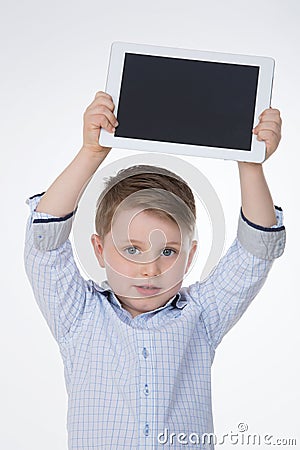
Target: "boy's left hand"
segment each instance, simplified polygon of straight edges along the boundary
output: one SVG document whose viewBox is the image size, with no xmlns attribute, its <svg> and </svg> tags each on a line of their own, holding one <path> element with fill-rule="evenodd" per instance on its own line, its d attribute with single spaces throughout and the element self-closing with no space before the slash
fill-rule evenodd
<svg viewBox="0 0 300 450">
<path fill-rule="evenodd" d="M 259 117 L 259 124 L 253 129 L 253 133 L 257 136 L 258 141 L 264 141 L 266 145 L 266 154 L 265 161 L 274 153 L 278 146 L 281 138 L 281 127 L 282 121 L 280 115 L 280 111 L 276 109 L 270 108 L 262 112 L 262 113 Z"/>
</svg>

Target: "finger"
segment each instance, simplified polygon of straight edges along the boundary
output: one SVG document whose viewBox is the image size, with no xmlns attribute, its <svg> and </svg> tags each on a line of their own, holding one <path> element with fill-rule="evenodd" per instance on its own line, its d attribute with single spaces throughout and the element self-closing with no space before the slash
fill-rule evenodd
<svg viewBox="0 0 300 450">
<path fill-rule="evenodd" d="M 96 107 L 95 115 L 104 116 L 110 123 L 112 127 L 114 127 L 118 126 L 118 122 L 117 119 L 113 113 L 106 107 L 102 105 L 97 108 Z"/>
<path fill-rule="evenodd" d="M 275 151 L 278 146 L 280 139 L 280 137 L 272 131 L 263 130 L 258 133 L 257 138 L 258 141 L 264 141 L 266 145 L 266 149 L 271 153 Z"/>
<path fill-rule="evenodd" d="M 269 140 L 273 139 L 277 137 L 277 133 L 276 133 L 272 130 L 262 130 L 257 133 L 257 139 L 260 140 Z"/>
<path fill-rule="evenodd" d="M 261 121 L 253 130 L 254 134 L 258 134 L 259 132 L 264 130 L 269 131 L 273 131 L 275 134 L 280 135 L 281 135 L 281 125 L 274 121 Z"/>
<path fill-rule="evenodd" d="M 273 122 L 277 124 L 277 125 L 281 127 L 282 125 L 282 121 L 280 117 L 280 116 L 268 114 L 269 115 L 265 115 L 260 118 L 259 123 L 269 122 Z"/>
<path fill-rule="evenodd" d="M 114 111 L 115 106 L 113 102 L 110 98 L 100 96 L 96 98 L 95 99 L 88 107 L 87 110 L 94 109 L 95 107 L 102 106 L 102 105 L 107 107 L 110 111 Z"/>
<path fill-rule="evenodd" d="M 99 98 L 100 97 L 108 99 L 112 101 L 113 101 L 112 96 L 107 93 L 102 91 L 98 91 L 95 95 L 95 99 Z"/>
<path fill-rule="evenodd" d="M 85 119 L 84 124 L 84 128 L 88 131 L 92 131 L 99 130 L 102 128 L 108 131 L 108 132 L 112 132 L 116 131 L 114 126 L 104 114 L 90 114 L 89 117 Z"/>
<path fill-rule="evenodd" d="M 90 112 L 93 114 L 106 114 L 108 118 L 112 123 L 116 123 L 117 121 L 117 119 L 115 115 L 113 114 L 114 106 L 113 104 L 107 104 L 109 105 L 102 103 L 96 103 L 90 108 Z"/>
<path fill-rule="evenodd" d="M 107 106 L 103 105 L 104 104 L 98 105 L 96 104 L 88 110 L 86 114 L 87 118 L 90 116 L 94 121 L 97 120 L 102 124 L 100 125 L 104 125 L 104 129 L 105 128 L 110 125 L 114 127 L 118 125 L 118 122 L 115 116 Z"/>
<path fill-rule="evenodd" d="M 261 113 L 261 115 L 267 113 L 271 112 L 269 113 L 271 113 L 280 115 L 280 111 L 279 110 L 275 108 L 270 107 L 266 109 Z"/>
<path fill-rule="evenodd" d="M 260 116 L 260 120 L 259 122 L 253 130 L 254 133 L 257 134 L 257 132 L 265 127 L 268 128 L 271 126 L 271 129 L 276 130 L 281 134 L 282 121 L 281 120 L 280 116 L 276 115 L 265 114 Z"/>
<path fill-rule="evenodd" d="M 280 116 L 280 111 L 277 109 L 270 108 L 268 109 L 267 109 L 260 114 L 259 119 L 261 121 L 274 121 L 277 123 L 281 124 L 282 122 L 282 120 Z"/>
<path fill-rule="evenodd" d="M 101 129 L 105 129 L 106 131 L 110 133 L 114 133 L 115 132 L 115 128 L 109 121 L 106 116 L 102 115 L 98 116 L 92 117 L 91 116 L 89 121 L 85 122 L 84 127 L 84 129 L 87 133 L 92 132 L 92 133 L 97 132 L 99 136 L 99 134 Z"/>
</svg>

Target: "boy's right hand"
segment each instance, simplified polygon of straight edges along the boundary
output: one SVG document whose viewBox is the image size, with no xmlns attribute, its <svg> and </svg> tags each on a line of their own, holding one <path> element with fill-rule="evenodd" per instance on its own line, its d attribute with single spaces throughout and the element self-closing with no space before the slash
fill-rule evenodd
<svg viewBox="0 0 300 450">
<path fill-rule="evenodd" d="M 112 148 L 106 147 L 102 147 L 99 143 L 100 130 L 103 128 L 109 132 L 113 133 L 118 123 L 116 118 L 113 112 L 115 107 L 111 96 L 104 92 L 101 91 L 97 92 L 94 100 L 87 108 L 84 114 L 83 139 L 83 146 L 97 152 L 108 152 Z"/>
</svg>

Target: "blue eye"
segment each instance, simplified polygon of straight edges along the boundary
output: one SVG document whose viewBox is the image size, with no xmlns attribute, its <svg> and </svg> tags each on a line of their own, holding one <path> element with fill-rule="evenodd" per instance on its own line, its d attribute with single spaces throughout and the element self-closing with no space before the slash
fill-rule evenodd
<svg viewBox="0 0 300 450">
<path fill-rule="evenodd" d="M 132 246 L 128 247 L 125 249 L 125 253 L 126 252 L 131 255 L 135 255 L 140 254 L 140 252 L 136 247 Z"/>
<path fill-rule="evenodd" d="M 175 250 L 169 248 L 165 248 L 162 252 L 162 255 L 165 256 L 171 256 L 176 253 Z"/>
</svg>

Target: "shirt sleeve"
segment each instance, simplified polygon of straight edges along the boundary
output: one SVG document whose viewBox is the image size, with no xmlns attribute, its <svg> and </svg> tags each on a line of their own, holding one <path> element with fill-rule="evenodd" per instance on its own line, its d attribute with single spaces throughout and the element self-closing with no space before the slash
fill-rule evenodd
<svg viewBox="0 0 300 450">
<path fill-rule="evenodd" d="M 286 234 L 283 224 L 283 214 L 281 208 L 276 207 L 277 224 L 269 229 L 252 223 L 246 218 L 241 209 L 238 225 L 237 237 L 211 274 L 202 282 L 198 282 L 189 287 L 189 293 L 201 308 L 201 318 L 204 324 L 209 342 L 215 348 L 230 329 L 240 318 L 264 284 L 275 258 L 281 256 L 285 248 Z"/>
<path fill-rule="evenodd" d="M 93 304 L 90 300 L 91 283 L 82 277 L 75 262 L 69 236 L 75 211 L 63 217 L 58 217 L 36 211 L 37 206 L 43 194 L 38 194 L 28 199 L 26 203 L 29 205 L 31 214 L 27 222 L 24 253 L 25 269 L 33 290 L 34 295 L 39 307 L 49 326 L 54 337 L 60 343 L 75 332 L 81 319 L 86 315 L 90 314 L 93 308 Z"/>
</svg>

